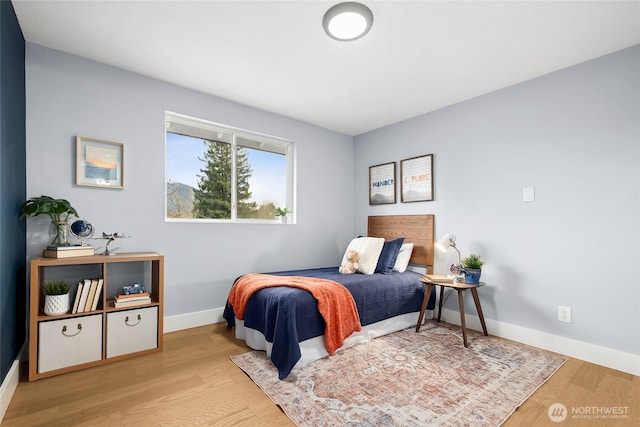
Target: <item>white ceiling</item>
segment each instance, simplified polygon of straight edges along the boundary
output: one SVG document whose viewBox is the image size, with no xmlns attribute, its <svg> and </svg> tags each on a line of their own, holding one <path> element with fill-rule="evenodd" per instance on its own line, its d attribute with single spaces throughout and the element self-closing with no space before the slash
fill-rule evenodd
<svg viewBox="0 0 640 427">
<path fill-rule="evenodd" d="M 356 41 L 339 42 L 326 36 L 321 25 L 324 12 L 337 1 L 66 1 L 12 0 L 25 40 L 297 119 L 351 135 L 355 135 L 422 114 L 640 43 L 640 1 L 380 1 L 362 0 L 374 13 L 374 23 L 369 35 Z"/>
</svg>

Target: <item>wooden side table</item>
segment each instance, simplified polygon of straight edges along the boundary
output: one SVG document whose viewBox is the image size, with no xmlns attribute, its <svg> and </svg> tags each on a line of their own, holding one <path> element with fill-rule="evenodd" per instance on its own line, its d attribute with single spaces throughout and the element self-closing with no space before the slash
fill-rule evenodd
<svg viewBox="0 0 640 427">
<path fill-rule="evenodd" d="M 483 281 L 476 284 L 471 284 L 458 282 L 448 283 L 432 282 L 425 278 L 420 279 L 427 287 L 421 308 L 415 332 L 419 332 L 421 326 L 428 300 L 435 285 L 440 286 L 440 297 L 438 307 L 438 314 L 437 321 L 440 322 L 442 310 L 444 289 L 446 287 L 451 288 L 456 290 L 458 294 L 459 308 L 461 319 L 461 325 L 463 336 L 464 347 L 468 348 L 463 298 L 463 293 L 467 290 L 471 290 L 482 327 L 485 336 L 489 336 L 487 330 L 479 298 L 477 289 L 485 284 Z"/>
</svg>

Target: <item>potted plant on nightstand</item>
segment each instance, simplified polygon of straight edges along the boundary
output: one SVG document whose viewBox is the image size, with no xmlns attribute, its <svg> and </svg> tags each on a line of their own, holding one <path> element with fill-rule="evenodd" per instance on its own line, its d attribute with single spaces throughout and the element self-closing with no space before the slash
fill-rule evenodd
<svg viewBox="0 0 640 427">
<path fill-rule="evenodd" d="M 20 219 L 25 217 L 38 216 L 44 214 L 49 216 L 55 228 L 55 235 L 50 244 L 52 246 L 69 246 L 68 231 L 68 220 L 70 215 L 78 216 L 77 211 L 71 206 L 70 202 L 64 199 L 55 199 L 49 196 L 43 196 L 30 198 L 22 204 Z"/>
<path fill-rule="evenodd" d="M 286 207 L 282 208 L 276 207 L 275 212 L 275 216 L 280 218 L 280 222 L 284 224 L 287 223 L 287 214 L 292 212 Z"/>
<path fill-rule="evenodd" d="M 56 280 L 46 284 L 43 288 L 43 292 L 45 293 L 44 312 L 47 315 L 57 315 L 66 314 L 69 310 L 70 305 L 69 292 L 70 287 L 68 283 L 62 280 Z"/>
<path fill-rule="evenodd" d="M 474 254 L 470 254 L 469 256 L 465 257 L 461 260 L 461 264 L 463 268 L 463 272 L 465 277 L 465 283 L 475 284 L 479 283 L 479 281 L 481 274 L 481 267 L 485 264 L 480 255 Z"/>
</svg>

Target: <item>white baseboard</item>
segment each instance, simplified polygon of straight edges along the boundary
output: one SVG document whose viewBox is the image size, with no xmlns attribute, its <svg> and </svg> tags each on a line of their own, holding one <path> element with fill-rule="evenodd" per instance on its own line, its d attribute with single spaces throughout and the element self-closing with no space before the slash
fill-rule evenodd
<svg viewBox="0 0 640 427">
<path fill-rule="evenodd" d="M 225 322 L 223 316 L 224 308 L 218 308 L 220 309 L 215 309 L 172 316 L 166 316 L 164 319 L 164 333 L 172 332 L 192 328 L 216 323 Z M 433 318 L 433 310 L 426 310 L 424 320 L 426 320 Z"/>
<path fill-rule="evenodd" d="M 20 365 L 23 352 L 25 347 L 23 346 L 18 355 L 17 359 L 13 363 L 5 378 L 0 386 L 0 424 L 1 424 L 20 379 Z"/>
<path fill-rule="evenodd" d="M 488 319 L 484 319 L 490 335 L 496 336 L 536 347 L 631 374 L 640 376 L 640 356 L 609 348 L 547 333 L 523 327 Z M 443 320 L 456 325 L 461 325 L 459 311 L 444 308 L 442 315 Z M 465 322 L 468 328 L 478 331 L 483 331 L 478 315 L 465 314 Z"/>
<path fill-rule="evenodd" d="M 218 308 L 220 309 L 215 309 L 172 316 L 165 316 L 164 321 L 164 333 L 172 332 L 180 330 L 186 329 L 217 323 L 224 321 L 223 316 L 224 308 Z"/>
<path fill-rule="evenodd" d="M 486 324 L 490 335 L 496 336 L 551 351 L 557 353 L 621 371 L 640 376 L 640 356 L 580 341 L 490 319 L 486 319 Z M 164 322 L 164 331 L 169 332 L 217 323 L 225 321 L 222 316 L 224 308 L 210 310 L 173 316 L 165 317 Z M 460 312 L 444 308 L 442 316 L 449 323 L 460 325 Z M 466 314 L 466 321 L 467 327 L 474 330 L 482 331 L 479 319 L 476 315 Z"/>
</svg>

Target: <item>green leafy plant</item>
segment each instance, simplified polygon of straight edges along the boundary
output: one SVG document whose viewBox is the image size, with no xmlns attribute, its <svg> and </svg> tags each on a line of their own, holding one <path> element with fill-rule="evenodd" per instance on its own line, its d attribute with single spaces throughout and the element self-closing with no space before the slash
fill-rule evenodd
<svg viewBox="0 0 640 427">
<path fill-rule="evenodd" d="M 461 260 L 461 263 L 464 268 L 471 269 L 480 269 L 484 265 L 484 261 L 482 259 L 480 255 L 474 254 L 470 254 L 469 256 L 465 257 Z"/>
<path fill-rule="evenodd" d="M 276 207 L 275 212 L 275 216 L 280 217 L 285 216 L 289 213 L 291 213 L 291 211 L 286 207 L 282 208 Z"/>
<path fill-rule="evenodd" d="M 46 284 L 43 288 L 44 293 L 47 295 L 63 295 L 68 293 L 70 288 L 69 284 L 62 280 L 56 280 Z"/>
<path fill-rule="evenodd" d="M 43 196 L 30 198 L 21 205 L 21 213 L 20 218 L 43 215 L 48 215 L 53 223 L 60 222 L 67 222 L 70 215 L 78 216 L 76 209 L 71 206 L 70 202 L 64 199 L 55 199 L 49 196 Z"/>
</svg>

